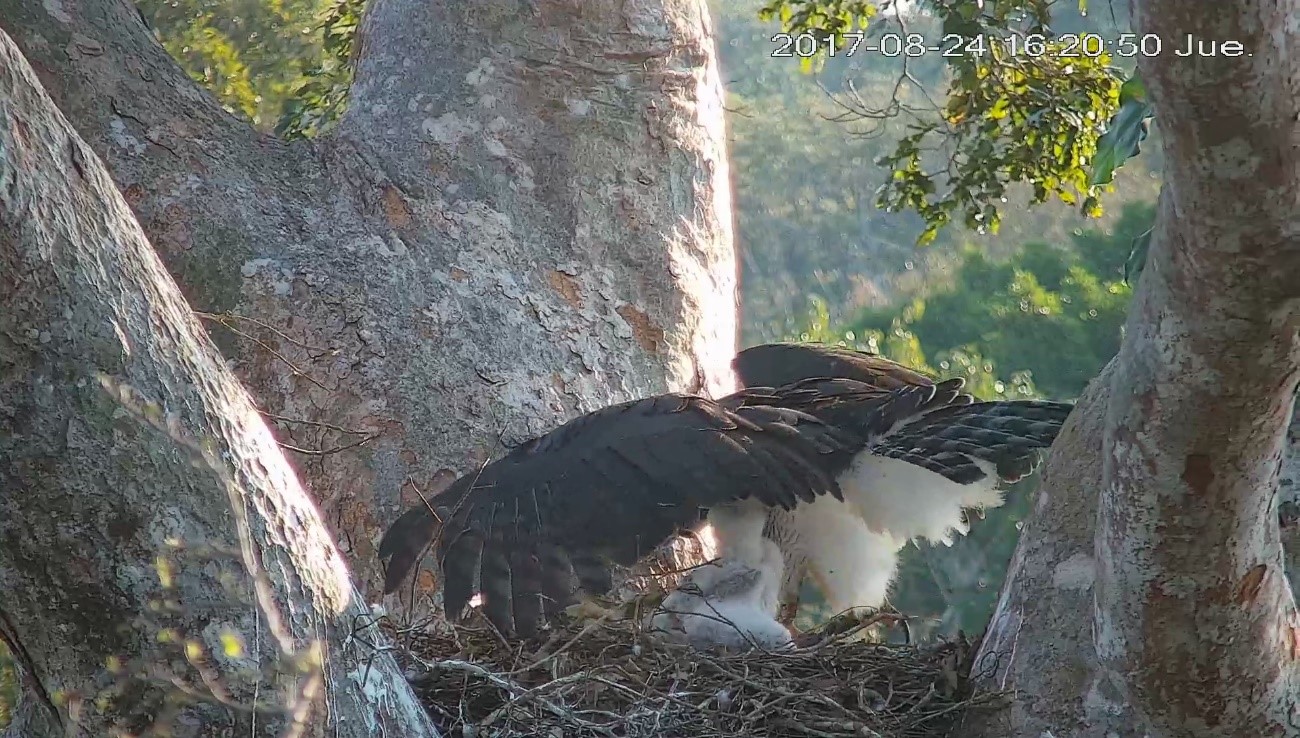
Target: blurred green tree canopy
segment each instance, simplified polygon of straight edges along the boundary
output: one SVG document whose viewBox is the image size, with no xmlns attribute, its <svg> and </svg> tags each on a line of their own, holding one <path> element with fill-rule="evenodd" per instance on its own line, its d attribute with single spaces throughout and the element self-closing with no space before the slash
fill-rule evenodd
<svg viewBox="0 0 1300 738">
<path fill-rule="evenodd" d="M 1043 397 L 1074 399 L 1117 350 L 1131 290 L 1124 280 L 1124 266 L 1136 238 L 1149 229 L 1155 217 L 1152 204 L 1127 204 L 1112 231 L 1082 230 L 1061 245 L 1030 241 L 1002 260 L 993 260 L 976 248 L 967 245 L 946 269 L 948 278 L 898 306 L 863 310 L 847 327 L 857 333 L 884 332 L 913 334 L 946 375 L 953 372 L 939 358 L 958 351 L 985 358 L 991 366 L 1030 378 Z"/>
</svg>

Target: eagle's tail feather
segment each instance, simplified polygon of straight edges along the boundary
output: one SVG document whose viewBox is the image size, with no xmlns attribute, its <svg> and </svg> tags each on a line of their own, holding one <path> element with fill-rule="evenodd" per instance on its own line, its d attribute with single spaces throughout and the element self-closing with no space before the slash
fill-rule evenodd
<svg viewBox="0 0 1300 738">
<path fill-rule="evenodd" d="M 1053 401 L 1023 401 L 1008 401 L 980 402 L 958 407 L 951 407 L 928 413 L 922 418 L 906 427 L 905 432 L 910 434 L 953 426 L 962 426 L 968 429 L 1003 433 L 1050 444 L 1073 408 L 1073 404 Z"/>
<path fill-rule="evenodd" d="M 1035 470 L 1041 450 L 1050 446 L 1073 407 L 1069 404 L 1037 401 L 1004 401 L 951 406 L 920 414 L 879 439 L 871 448 L 857 457 L 845 478 L 845 494 L 872 527 L 905 539 L 922 537 L 932 541 L 950 543 L 954 533 L 966 533 L 970 527 L 964 510 L 997 507 L 1003 503 L 999 483 L 1017 481 Z"/>
</svg>

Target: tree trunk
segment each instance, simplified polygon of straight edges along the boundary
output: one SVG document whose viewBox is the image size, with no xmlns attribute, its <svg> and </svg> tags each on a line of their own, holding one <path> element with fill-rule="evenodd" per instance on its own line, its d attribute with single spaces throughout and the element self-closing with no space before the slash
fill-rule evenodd
<svg viewBox="0 0 1300 738">
<path fill-rule="evenodd" d="M 350 111 L 334 134 L 316 142 L 288 144 L 253 132 L 193 85 L 158 45 L 128 3 L 112 0 L 41 3 L 0 0 L 0 15 L 61 108 L 107 165 L 159 254 L 274 428 L 329 522 L 365 596 L 375 598 L 380 580 L 374 547 L 383 528 L 400 511 L 508 446 L 599 406 L 666 390 L 730 391 L 736 326 L 735 277 L 720 87 L 706 12 L 700 0 L 492 0 L 469 5 L 448 0 L 373 0 L 365 16 Z"/>
<path fill-rule="evenodd" d="M 35 229 L 5 248 L 45 283 L 1 283 L 7 305 L 0 333 L 17 342 L 3 381 L 19 384 L 0 419 L 24 429 L 0 460 L 10 489 L 42 489 L 52 496 L 3 498 L 5 537 L 0 539 L 0 590 L 23 594 L 4 603 L 2 633 L 15 644 L 34 692 L 63 706 L 58 690 L 87 696 L 106 683 L 105 658 L 172 664 L 177 652 L 146 648 L 160 621 L 132 619 L 152 593 L 144 565 L 168 537 L 203 543 L 230 539 L 232 522 L 217 479 L 167 466 L 157 449 L 170 441 L 119 413 L 80 371 L 113 367 L 178 418 L 182 428 L 228 446 L 251 537 L 287 606 L 286 626 L 294 638 L 319 637 L 330 651 L 325 694 L 342 734 L 430 735 L 431 730 L 386 657 L 356 671 L 360 641 L 343 641 L 378 582 L 374 543 L 392 516 L 501 449 L 595 407 L 667 389 L 728 392 L 735 341 L 735 276 L 719 83 L 706 13 L 699 1 L 476 3 L 375 0 L 366 16 L 351 112 L 333 136 L 311 143 L 285 143 L 252 131 L 194 86 L 156 43 L 129 3 L 103 0 L 41 4 L 0 0 L 0 18 L 60 106 L 104 162 L 166 265 L 292 456 L 357 575 L 359 595 L 245 396 L 196 343 L 194 326 L 123 211 L 114 211 L 89 151 L 69 167 L 65 145 L 59 166 L 89 180 L 55 181 L 50 161 L 24 160 L 14 183 L 6 215 Z M 174 576 L 180 630 L 211 643 L 223 622 L 247 635 L 270 627 L 251 603 L 232 610 L 213 581 L 235 561 L 210 548 L 186 553 Z M 5 122 L 27 143 L 71 140 L 27 98 Z M 28 702 L 18 717 L 36 735 L 72 714 Z M 8 49 L 4 69 L 16 90 L 34 88 L 15 49 Z M 92 734 L 109 719 L 82 703 L 82 722 Z M 89 336 L 77 350 L 57 354 L 79 325 Z M 141 710 L 156 691 L 140 690 L 119 711 Z M 120 261 L 120 276 L 142 282 L 113 283 L 101 270 Z M 50 553 L 73 564 L 54 573 L 41 564 Z M 84 223 L 50 207 L 73 200 Z M 49 384 L 21 384 L 39 366 Z M 198 729 L 187 712 L 180 733 Z"/>
<path fill-rule="evenodd" d="M 101 163 L 58 111 L 9 37 L 0 31 L 0 399 L 0 637 L 9 646 L 39 703 L 25 705 L 20 730 L 36 735 L 109 735 L 114 727 L 138 733 L 149 725 L 167 721 L 178 736 L 283 736 L 287 725 L 299 723 L 297 735 L 437 735 L 390 656 L 376 650 L 367 605 L 351 584 L 345 563 L 262 419 L 164 270 Z M 255 700 L 270 707 L 260 712 L 221 708 L 218 700 L 251 707 Z M 316 698 L 327 691 L 328 711 Z"/>
<path fill-rule="evenodd" d="M 1300 3 L 1146 1 L 1135 4 L 1135 28 L 1163 37 L 1167 54 L 1138 60 L 1162 126 L 1167 169 L 1156 230 L 1118 356 L 1089 389 L 1056 445 L 980 656 L 983 686 L 1016 689 L 1016 704 L 983 732 L 1000 736 L 1300 736 L 1297 669 L 1300 629 L 1284 569 L 1277 514 L 1280 466 L 1296 394 L 1300 316 L 1300 230 L 1294 193 L 1300 192 L 1300 57 L 1295 56 Z M 1175 57 L 1187 33 L 1203 41 L 1240 41 L 1254 56 Z"/>
<path fill-rule="evenodd" d="M 1283 547 L 1286 563 L 1286 571 L 1289 581 L 1294 582 L 1300 581 L 1300 399 L 1298 399 L 1293 411 L 1290 425 L 1288 429 L 1286 449 L 1280 474 L 1279 491 L 1279 522 L 1281 526 Z"/>
</svg>

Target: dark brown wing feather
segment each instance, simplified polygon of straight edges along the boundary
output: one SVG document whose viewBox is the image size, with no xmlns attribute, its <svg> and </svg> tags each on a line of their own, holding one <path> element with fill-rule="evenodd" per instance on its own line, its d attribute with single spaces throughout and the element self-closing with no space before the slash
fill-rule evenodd
<svg viewBox="0 0 1300 738">
<path fill-rule="evenodd" d="M 482 592 L 485 613 L 503 631 L 531 634 L 540 616 L 570 602 L 579 585 L 600 586 L 600 558 L 629 566 L 677 530 L 697 523 L 710 506 L 751 496 L 770 506 L 788 507 L 823 494 L 841 495 L 835 479 L 863 443 L 858 437 L 794 409 L 753 404 L 732 409 L 706 399 L 681 395 L 665 395 L 606 408 L 579 418 L 517 448 L 475 474 L 466 475 L 433 500 L 441 514 L 421 506 L 404 513 L 380 542 L 379 555 L 388 559 L 385 591 L 396 590 L 435 536 L 444 576 L 444 602 L 449 616 L 458 616 L 476 590 Z"/>
<path fill-rule="evenodd" d="M 755 346 L 741 351 L 733 361 L 733 368 L 744 387 L 779 387 L 819 378 L 850 379 L 886 390 L 910 386 L 935 384 L 935 380 L 903 365 L 878 355 L 846 348 L 808 343 L 774 343 Z"/>
<path fill-rule="evenodd" d="M 992 463 L 1000 480 L 1008 482 L 1018 481 L 1031 473 L 1036 467 L 1040 456 L 1038 452 L 1051 446 L 1073 407 L 1070 403 L 1043 401 L 1004 401 L 976 403 L 934 412 L 882 439 L 873 448 L 874 453 L 920 465 L 959 483 L 972 483 L 987 476 L 972 460 L 980 460 Z"/>
<path fill-rule="evenodd" d="M 747 389 L 723 401 L 735 404 L 754 400 L 798 408 L 830 423 L 873 436 L 871 452 L 912 463 L 961 484 L 977 483 L 988 475 L 976 461 L 991 462 L 1002 481 L 1015 482 L 1033 472 L 1040 458 L 1039 451 L 1050 446 L 1074 405 L 1068 403 L 1037 401 L 974 402 L 974 398 L 959 391 L 962 384 L 938 383 L 954 394 L 948 404 L 934 400 L 915 412 L 908 403 L 916 399 L 904 394 L 890 403 L 892 407 L 876 407 L 873 416 L 856 412 L 857 401 L 865 392 L 933 385 L 935 381 L 884 357 L 845 348 L 810 344 L 766 344 L 741 351 L 732 364 Z M 893 432 L 881 432 L 882 416 L 892 416 L 897 424 L 906 423 Z M 776 391 L 759 386 L 779 386 Z"/>
</svg>

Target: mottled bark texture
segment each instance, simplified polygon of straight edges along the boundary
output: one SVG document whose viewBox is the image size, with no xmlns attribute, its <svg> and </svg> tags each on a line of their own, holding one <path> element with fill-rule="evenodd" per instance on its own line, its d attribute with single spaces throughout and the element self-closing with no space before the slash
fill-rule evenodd
<svg viewBox="0 0 1300 738">
<path fill-rule="evenodd" d="M 1300 580 L 1300 398 L 1295 406 L 1287 435 L 1287 442 L 1280 475 L 1279 490 L 1279 521 L 1281 526 L 1283 547 L 1286 560 L 1286 570 L 1289 580 L 1294 583 Z"/>
<path fill-rule="evenodd" d="M 136 734 L 165 715 L 163 690 L 208 690 L 214 677 L 233 700 L 277 704 L 279 688 L 303 687 L 327 695 L 304 714 L 307 736 L 437 735 L 393 661 L 372 647 L 379 634 L 363 625 L 369 609 L 350 581 L 346 564 L 265 423 L 169 277 L 98 158 L 60 114 L 9 37 L 0 31 L 0 594 L 0 631 L 39 702 L 25 705 L 60 724 L 59 735 L 105 736 L 116 726 Z M 283 736 L 286 715 L 254 715 L 199 703 L 171 716 L 175 736 Z M 135 389 L 171 430 L 160 433 L 100 384 L 101 375 Z M 308 651 L 312 641 L 321 643 L 325 682 L 313 686 L 307 669 L 286 654 Z M 195 467 L 176 439 L 211 445 L 214 468 Z M 268 611 L 257 609 L 246 567 L 268 573 Z M 223 648 L 222 635 L 238 636 L 246 645 L 243 653 Z M 26 723 L 23 735 L 41 735 L 39 724 Z M 120 670 L 146 678 L 119 680 L 112 672 Z M 248 522 L 241 542 L 235 510 Z"/>
<path fill-rule="evenodd" d="M 209 330 L 276 430 L 325 515 L 366 597 L 378 598 L 377 536 L 398 512 L 508 446 L 597 407 L 665 390 L 729 391 L 735 341 L 735 276 L 720 88 L 706 12 L 700 0 L 485 0 L 373 0 L 364 19 L 351 112 L 326 140 L 289 145 L 251 131 L 189 82 L 150 35 L 129 3 L 120 0 L 0 1 L 0 17 L 63 110 L 107 166 L 193 308 L 226 318 L 206 320 Z"/>
<path fill-rule="evenodd" d="M 1300 2 L 1148 0 L 1135 3 L 1135 28 L 1163 37 L 1166 54 L 1138 61 L 1161 123 L 1166 169 L 1157 225 L 1118 356 L 1089 390 L 1054 448 L 1032 519 L 1028 523 L 981 656 L 991 671 L 984 684 L 1018 690 L 1015 704 L 986 735 L 1008 736 L 1242 737 L 1300 735 L 1300 623 L 1285 572 L 1278 521 L 1280 471 L 1296 394 L 1300 294 Z M 1239 41 L 1252 56 L 1177 57 L 1188 33 L 1204 42 Z"/>
</svg>

